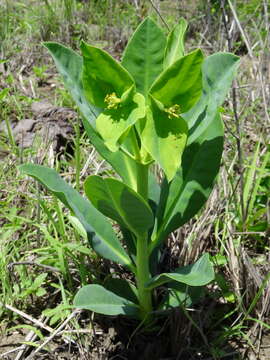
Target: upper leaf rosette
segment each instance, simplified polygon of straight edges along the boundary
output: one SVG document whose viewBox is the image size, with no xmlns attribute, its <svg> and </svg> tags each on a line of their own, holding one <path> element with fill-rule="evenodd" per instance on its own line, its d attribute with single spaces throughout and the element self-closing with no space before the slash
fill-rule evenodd
<svg viewBox="0 0 270 360">
<path fill-rule="evenodd" d="M 112 151 L 116 151 L 124 137 L 128 132 L 131 126 L 140 119 L 145 117 L 145 104 L 144 97 L 135 91 L 135 82 L 129 73 L 115 60 L 106 52 L 98 48 L 94 47 L 82 42 L 81 47 L 83 58 L 83 68 L 82 79 L 84 92 L 87 99 L 90 103 L 105 110 L 96 118 L 96 128 L 104 140 L 107 147 Z"/>
<path fill-rule="evenodd" d="M 168 181 L 172 180 L 181 163 L 181 157 L 186 144 L 188 132 L 188 127 L 185 120 L 179 115 L 188 111 L 198 100 L 201 95 L 202 87 L 202 82 L 201 67 L 203 59 L 203 55 L 200 49 L 199 49 L 177 60 L 163 71 L 153 84 L 149 91 L 149 104 L 147 112 L 147 119 L 141 137 L 143 145 L 149 154 L 157 161 L 164 171 L 167 177 Z"/>
</svg>

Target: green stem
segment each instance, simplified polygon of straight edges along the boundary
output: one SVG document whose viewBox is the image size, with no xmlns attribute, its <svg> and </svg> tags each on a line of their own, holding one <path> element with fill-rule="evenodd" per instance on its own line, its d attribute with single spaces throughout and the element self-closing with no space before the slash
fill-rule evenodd
<svg viewBox="0 0 270 360">
<path fill-rule="evenodd" d="M 145 289 L 145 284 L 149 281 L 151 277 L 149 269 L 148 243 L 147 233 L 143 236 L 137 238 L 137 247 L 136 268 L 137 266 L 136 278 L 138 293 L 138 298 L 140 306 L 141 312 L 141 320 L 149 320 L 151 316 L 149 316 L 152 311 L 152 305 L 151 290 Z"/>
<path fill-rule="evenodd" d="M 140 308 L 140 317 L 143 322 L 148 322 L 151 318 L 150 314 L 153 310 L 152 305 L 152 296 L 151 290 L 146 289 L 145 284 L 151 279 L 151 274 L 149 268 L 149 256 L 148 235 L 147 231 L 146 233 L 137 237 L 136 271 L 136 280 L 138 292 L 138 297 Z M 134 127 L 131 131 L 132 147 L 137 166 L 137 180 L 136 189 L 137 193 L 143 197 L 145 201 L 148 201 L 148 175 L 149 165 L 143 165 L 141 162 L 141 157 L 140 150 L 136 134 L 136 130 Z"/>
<path fill-rule="evenodd" d="M 148 202 L 148 171 L 149 167 L 148 165 L 144 165 L 137 163 L 137 193 L 143 197 L 146 202 Z"/>
<path fill-rule="evenodd" d="M 150 280 L 151 276 L 149 268 L 149 258 L 148 237 L 148 233 L 146 233 L 141 236 L 137 236 L 137 245 L 136 268 L 137 268 L 136 275 L 136 279 L 138 291 L 138 298 L 141 310 L 141 319 L 145 321 L 149 320 L 151 316 L 149 316 L 152 311 L 152 303 L 151 290 L 145 289 L 145 284 Z M 148 199 L 148 165 L 143 165 L 138 163 L 137 180 L 137 193 L 141 195 L 147 202 Z"/>
</svg>

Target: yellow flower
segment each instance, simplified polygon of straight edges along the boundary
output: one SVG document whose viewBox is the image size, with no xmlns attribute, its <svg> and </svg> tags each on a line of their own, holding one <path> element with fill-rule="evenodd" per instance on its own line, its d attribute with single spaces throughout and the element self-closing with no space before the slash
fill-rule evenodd
<svg viewBox="0 0 270 360">
<path fill-rule="evenodd" d="M 104 102 L 108 104 L 107 107 L 107 109 L 117 109 L 120 103 L 121 103 L 121 99 L 117 97 L 115 92 L 114 92 L 110 94 L 107 94 L 104 100 Z"/>
<path fill-rule="evenodd" d="M 175 118 L 179 118 L 180 114 L 180 110 L 181 110 L 179 105 L 177 104 L 174 105 L 169 108 L 165 108 L 165 113 L 166 111 L 169 115 L 170 120 L 171 119 Z"/>
</svg>

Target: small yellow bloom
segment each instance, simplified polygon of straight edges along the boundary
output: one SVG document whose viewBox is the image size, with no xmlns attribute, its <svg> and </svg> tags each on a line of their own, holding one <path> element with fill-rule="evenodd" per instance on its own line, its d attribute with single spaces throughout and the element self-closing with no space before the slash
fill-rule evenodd
<svg viewBox="0 0 270 360">
<path fill-rule="evenodd" d="M 171 119 L 175 118 L 179 118 L 180 114 L 180 106 L 177 104 L 174 105 L 167 109 L 165 109 L 165 113 L 166 111 L 169 115 L 170 120 Z"/>
<path fill-rule="evenodd" d="M 117 109 L 120 103 L 121 103 L 121 99 L 117 97 L 115 92 L 112 93 L 107 95 L 106 96 L 104 100 L 104 102 L 108 104 L 107 107 L 107 109 Z"/>
</svg>

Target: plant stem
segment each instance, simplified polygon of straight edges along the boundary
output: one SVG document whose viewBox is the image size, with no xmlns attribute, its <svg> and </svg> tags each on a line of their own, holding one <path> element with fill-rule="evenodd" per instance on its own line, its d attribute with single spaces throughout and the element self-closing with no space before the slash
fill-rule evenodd
<svg viewBox="0 0 270 360">
<path fill-rule="evenodd" d="M 151 319 L 150 314 L 152 311 L 152 301 L 151 290 L 145 289 L 145 284 L 150 280 L 151 276 L 149 269 L 149 257 L 148 234 L 147 232 L 142 235 L 137 237 L 137 244 L 136 267 L 136 280 L 138 292 L 138 297 L 140 308 L 140 316 L 142 321 L 147 322 Z M 143 165 L 141 162 L 141 158 L 140 151 L 138 143 L 136 136 L 136 130 L 133 128 L 131 131 L 133 150 L 137 165 L 137 193 L 142 196 L 144 200 L 148 202 L 148 175 L 149 165 Z"/>
<path fill-rule="evenodd" d="M 146 202 L 148 202 L 148 170 L 149 166 L 148 165 L 144 165 L 137 163 L 137 193 L 143 197 Z"/>
<path fill-rule="evenodd" d="M 148 232 L 137 238 L 137 245 L 136 268 L 137 268 L 136 275 L 136 279 L 138 291 L 138 298 L 141 310 L 141 319 L 145 321 L 149 321 L 150 317 L 149 315 L 152 311 L 152 305 L 151 290 L 145 289 L 145 283 L 150 280 L 151 276 L 149 269 L 149 260 L 148 237 Z M 148 165 L 143 165 L 138 163 L 137 182 L 137 193 L 141 195 L 148 202 Z"/>
<path fill-rule="evenodd" d="M 152 305 L 151 290 L 145 289 L 145 283 L 150 280 L 149 262 L 148 249 L 148 244 L 147 233 L 143 236 L 137 238 L 137 258 L 136 262 L 137 272 L 136 277 L 138 292 L 138 298 L 140 306 L 141 312 L 141 319 L 143 320 L 150 319 L 149 315 L 152 311 Z"/>
</svg>

